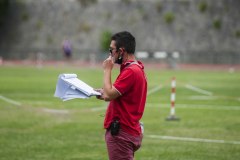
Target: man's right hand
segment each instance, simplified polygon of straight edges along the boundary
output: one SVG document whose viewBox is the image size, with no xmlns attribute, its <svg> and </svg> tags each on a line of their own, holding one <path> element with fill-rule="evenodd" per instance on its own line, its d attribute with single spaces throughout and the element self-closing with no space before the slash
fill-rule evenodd
<svg viewBox="0 0 240 160">
<path fill-rule="evenodd" d="M 104 100 L 103 93 L 103 89 L 102 88 L 100 89 L 93 89 L 96 91 L 100 93 L 101 93 L 101 95 L 97 95 L 96 98 L 102 100 Z"/>
<path fill-rule="evenodd" d="M 113 66 L 114 66 L 114 62 L 112 57 L 110 55 L 103 63 L 103 69 L 106 70 L 112 70 Z"/>
</svg>

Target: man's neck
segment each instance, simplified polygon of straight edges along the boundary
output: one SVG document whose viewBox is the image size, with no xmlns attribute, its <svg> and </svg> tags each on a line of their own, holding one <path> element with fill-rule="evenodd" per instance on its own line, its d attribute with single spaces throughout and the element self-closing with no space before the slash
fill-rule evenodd
<svg viewBox="0 0 240 160">
<path fill-rule="evenodd" d="M 136 59 L 134 55 L 135 54 L 126 54 L 126 57 L 125 55 L 123 60 L 124 64 L 125 62 L 130 61 L 136 61 Z"/>
</svg>

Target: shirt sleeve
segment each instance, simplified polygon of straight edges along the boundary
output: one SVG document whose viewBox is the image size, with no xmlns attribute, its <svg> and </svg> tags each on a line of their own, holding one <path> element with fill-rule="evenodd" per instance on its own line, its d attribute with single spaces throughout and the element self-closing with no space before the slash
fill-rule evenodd
<svg viewBox="0 0 240 160">
<path fill-rule="evenodd" d="M 133 72 L 130 68 L 126 68 L 128 69 L 123 70 L 117 78 L 114 84 L 113 85 L 118 91 L 121 95 L 122 95 L 130 90 L 133 85 L 134 81 L 134 76 Z"/>
</svg>

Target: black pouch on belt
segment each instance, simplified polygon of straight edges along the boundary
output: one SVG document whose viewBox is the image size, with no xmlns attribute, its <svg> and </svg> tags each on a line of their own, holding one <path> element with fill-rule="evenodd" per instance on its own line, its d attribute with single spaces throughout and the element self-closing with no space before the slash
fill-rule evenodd
<svg viewBox="0 0 240 160">
<path fill-rule="evenodd" d="M 111 124 L 110 127 L 111 135 L 113 135 L 113 136 L 118 134 L 120 129 L 120 122 L 118 120 L 114 120 Z"/>
</svg>

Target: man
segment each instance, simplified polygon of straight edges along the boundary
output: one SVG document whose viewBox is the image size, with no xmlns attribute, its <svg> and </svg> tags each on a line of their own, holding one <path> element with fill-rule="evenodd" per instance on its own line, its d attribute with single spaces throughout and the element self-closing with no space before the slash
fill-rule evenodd
<svg viewBox="0 0 240 160">
<path fill-rule="evenodd" d="M 140 61 L 136 61 L 134 54 L 136 45 L 135 38 L 128 32 L 125 31 L 114 34 L 111 39 L 110 50 L 110 56 L 103 62 L 104 78 L 103 89 L 99 90 L 103 95 L 96 97 L 106 101 L 110 101 L 107 109 L 104 123 L 104 127 L 106 130 L 105 139 L 108 151 L 109 159 L 112 160 L 116 160 L 120 159 L 131 160 L 134 158 L 134 152 L 139 149 L 142 141 L 142 132 L 139 120 L 140 120 L 143 114 L 145 106 L 147 90 L 147 82 L 146 77 L 144 71 L 144 66 Z M 111 74 L 114 64 L 115 63 L 120 64 L 120 73 L 117 78 L 113 85 L 111 79 Z"/>
</svg>

